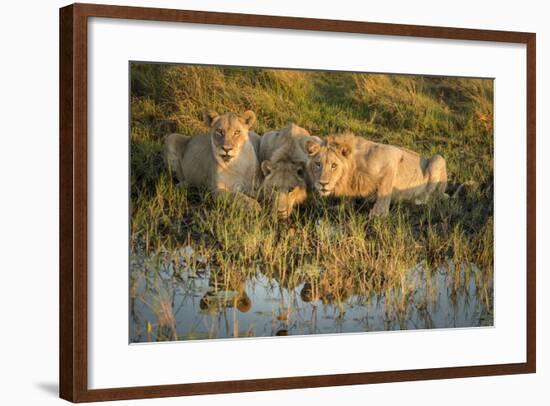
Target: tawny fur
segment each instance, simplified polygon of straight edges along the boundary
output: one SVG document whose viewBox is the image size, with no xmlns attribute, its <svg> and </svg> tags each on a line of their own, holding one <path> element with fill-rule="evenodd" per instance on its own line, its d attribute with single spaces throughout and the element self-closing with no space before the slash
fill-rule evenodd
<svg viewBox="0 0 550 406">
<path fill-rule="evenodd" d="M 261 166 L 264 174 L 264 178 L 258 194 L 262 200 L 272 202 L 274 208 L 277 212 L 278 217 L 283 220 L 289 217 L 294 207 L 304 201 L 307 196 L 307 187 L 305 177 L 305 163 L 297 163 L 287 159 L 282 158 L 273 162 L 267 160 L 263 161 Z"/>
<path fill-rule="evenodd" d="M 281 129 L 268 132 L 261 137 L 260 151 L 258 156 L 260 162 L 267 160 L 277 160 L 283 157 L 290 159 L 295 162 L 307 162 L 309 157 L 305 147 L 306 142 L 314 140 L 320 144 L 321 140 L 317 137 L 313 136 L 306 130 L 293 123 Z"/>
<path fill-rule="evenodd" d="M 262 199 L 272 201 L 277 211 L 279 218 L 284 219 L 288 218 L 294 206 L 304 201 L 307 196 L 308 185 L 305 168 L 309 159 L 305 146 L 307 142 L 313 142 L 322 143 L 319 138 L 311 135 L 305 129 L 290 123 L 288 126 L 276 131 L 270 131 L 262 136 L 259 151 L 262 172 L 264 177 L 259 193 Z"/>
<path fill-rule="evenodd" d="M 376 143 L 349 133 L 327 137 L 322 146 L 308 145 L 308 152 L 312 158 L 309 163 L 307 169 L 316 190 L 322 196 L 332 195 L 337 196 L 376 196 L 376 201 L 370 215 L 387 215 L 392 200 L 412 200 L 420 204 L 426 203 L 433 194 L 444 195 L 447 184 L 446 161 L 439 154 L 427 159 L 410 150 L 390 145 Z"/>
<path fill-rule="evenodd" d="M 209 133 L 192 137 L 179 134 L 171 134 L 165 139 L 164 154 L 166 163 L 180 183 L 195 186 L 201 186 L 217 193 L 221 191 L 253 195 L 258 186 L 260 175 L 259 164 L 255 147 L 253 143 L 258 141 L 255 134 L 250 136 L 249 129 L 255 122 L 254 112 L 248 111 L 239 116 L 233 113 L 227 113 L 222 115 L 212 112 L 205 114 L 205 121 L 209 128 Z"/>
</svg>

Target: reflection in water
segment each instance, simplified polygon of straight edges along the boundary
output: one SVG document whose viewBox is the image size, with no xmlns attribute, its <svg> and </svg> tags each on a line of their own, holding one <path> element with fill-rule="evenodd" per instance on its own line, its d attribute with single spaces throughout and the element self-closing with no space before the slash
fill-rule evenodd
<svg viewBox="0 0 550 406">
<path fill-rule="evenodd" d="M 450 260 L 447 265 L 430 271 L 419 265 L 407 272 L 398 287 L 389 288 L 379 292 L 354 292 L 349 289 L 339 289 L 335 283 L 320 283 L 310 280 L 292 283 L 271 278 L 259 271 L 247 273 L 247 277 L 233 274 L 229 276 L 213 270 L 201 259 L 194 268 L 176 266 L 173 260 L 165 260 L 160 256 L 146 257 L 134 255 L 131 259 L 131 289 L 130 342 L 224 338 L 231 337 L 277 336 L 415 329 L 489 326 L 493 324 L 493 292 L 491 279 L 485 283 L 480 282 L 482 273 L 474 264 L 455 266 Z"/>
</svg>

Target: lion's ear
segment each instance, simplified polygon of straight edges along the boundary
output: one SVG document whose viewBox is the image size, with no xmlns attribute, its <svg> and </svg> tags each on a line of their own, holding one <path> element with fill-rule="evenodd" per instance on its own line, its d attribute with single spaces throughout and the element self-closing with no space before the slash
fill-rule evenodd
<svg viewBox="0 0 550 406">
<path fill-rule="evenodd" d="M 248 110 L 241 114 L 240 117 L 241 122 L 249 128 L 253 126 L 256 121 L 256 116 L 254 112 L 250 110 Z"/>
<path fill-rule="evenodd" d="M 320 149 L 320 145 L 318 142 L 310 140 L 308 140 L 305 144 L 305 148 L 308 154 L 308 155 L 312 156 L 316 155 L 319 151 Z"/>
<path fill-rule="evenodd" d="M 216 111 L 208 110 L 203 112 L 203 117 L 204 121 L 209 128 L 212 124 L 212 123 L 219 115 Z"/>
<path fill-rule="evenodd" d="M 342 155 L 347 158 L 351 153 L 351 147 L 347 144 L 343 143 L 345 144 L 340 144 L 338 147 L 339 150 Z"/>
<path fill-rule="evenodd" d="M 311 140 L 312 140 L 318 143 L 318 144 L 322 144 L 323 142 L 323 140 L 319 137 L 314 135 L 310 135 Z"/>
<path fill-rule="evenodd" d="M 263 160 L 261 164 L 261 169 L 264 176 L 266 176 L 270 173 L 272 169 L 272 165 L 271 161 L 267 160 Z"/>
</svg>

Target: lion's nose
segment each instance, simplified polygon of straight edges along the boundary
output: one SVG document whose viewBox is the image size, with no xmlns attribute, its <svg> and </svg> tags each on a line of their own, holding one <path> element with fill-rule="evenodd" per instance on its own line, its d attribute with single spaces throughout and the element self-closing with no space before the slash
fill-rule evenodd
<svg viewBox="0 0 550 406">
<path fill-rule="evenodd" d="M 319 183 L 320 185 L 324 187 L 328 185 L 329 183 L 328 181 L 324 181 L 320 180 Z"/>
<path fill-rule="evenodd" d="M 230 152 L 233 148 L 229 146 L 223 146 L 222 148 L 226 153 Z"/>
</svg>

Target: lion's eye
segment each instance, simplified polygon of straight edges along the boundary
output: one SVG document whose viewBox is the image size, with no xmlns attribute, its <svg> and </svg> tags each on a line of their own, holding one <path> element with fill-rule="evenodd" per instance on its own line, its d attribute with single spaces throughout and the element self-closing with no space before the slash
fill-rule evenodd
<svg viewBox="0 0 550 406">
<path fill-rule="evenodd" d="M 301 177 L 303 176 L 304 172 L 302 168 L 298 168 L 297 171 L 297 175 Z"/>
<path fill-rule="evenodd" d="M 239 136 L 241 133 L 241 131 L 240 130 L 236 130 L 234 133 L 235 136 Z"/>
<path fill-rule="evenodd" d="M 223 136 L 224 133 L 222 129 L 216 129 L 216 135 L 220 137 Z"/>
<path fill-rule="evenodd" d="M 321 162 L 320 161 L 316 161 L 315 164 L 319 169 L 321 166 Z"/>
<path fill-rule="evenodd" d="M 336 169 L 337 165 L 338 164 L 334 163 L 331 165 L 331 167 L 333 170 Z"/>
</svg>

